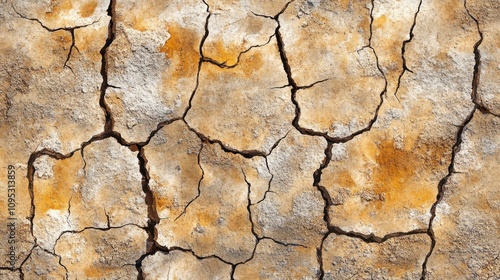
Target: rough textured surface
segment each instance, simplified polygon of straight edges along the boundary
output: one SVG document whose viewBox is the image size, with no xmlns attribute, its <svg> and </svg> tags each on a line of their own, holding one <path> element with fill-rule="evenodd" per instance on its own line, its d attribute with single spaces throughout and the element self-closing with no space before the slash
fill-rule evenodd
<svg viewBox="0 0 500 280">
<path fill-rule="evenodd" d="M 500 262 L 498 249 L 500 225 L 500 190 L 498 186 L 498 178 L 500 174 L 498 168 L 498 160 L 500 156 L 500 120 L 496 117 L 476 111 L 473 119 L 466 127 L 463 135 L 461 147 L 456 159 L 454 168 L 455 172 L 445 186 L 445 193 L 436 210 L 436 218 L 433 226 L 436 242 L 434 252 L 430 257 L 428 263 L 428 279 L 440 279 L 444 277 L 494 279 L 500 276 Z"/>
<path fill-rule="evenodd" d="M 500 187 L 498 169 L 500 154 L 500 116 L 499 67 L 500 4 L 494 0 L 345 0 L 333 1 L 311 0 L 191 0 L 187 1 L 71 0 L 32 1 L 2 0 L 0 6 L 0 149 L 0 279 L 449 279 L 499 279 Z"/>
<path fill-rule="evenodd" d="M 81 232 L 67 233 L 61 236 L 55 248 L 55 252 L 61 257 L 61 264 L 68 270 L 68 279 L 113 279 L 136 278 L 138 272 L 135 267 L 135 262 L 141 255 L 145 253 L 145 240 L 147 236 L 146 232 L 139 227 L 131 225 L 119 228 L 101 229 L 88 229 Z"/>
<path fill-rule="evenodd" d="M 310 248 L 293 245 L 282 245 L 268 239 L 264 239 L 257 245 L 253 259 L 246 263 L 236 267 L 234 275 L 234 279 L 313 279 L 318 277 L 320 273 L 318 264 L 315 260 L 316 251 L 314 247 Z"/>
<path fill-rule="evenodd" d="M 81 230 L 88 227 L 103 228 L 107 226 L 120 226 L 131 223 L 141 226 L 147 226 L 147 207 L 144 203 L 144 194 L 141 188 L 141 181 L 142 177 L 138 169 L 138 160 L 136 155 L 126 147 L 121 146 L 111 138 L 89 144 L 81 153 L 76 153 L 68 159 L 57 160 L 44 156 L 37 159 L 34 164 L 36 170 L 34 182 L 34 192 L 35 216 L 33 222 L 33 233 L 42 248 L 52 251 L 56 241 L 62 232 L 72 230 Z"/>
<path fill-rule="evenodd" d="M 143 261 L 143 270 L 145 279 L 212 279 L 216 280 L 229 279 L 231 272 L 231 266 L 220 261 L 215 258 L 198 259 L 189 252 L 173 251 L 167 254 L 157 252 L 155 255 L 149 256 Z"/>
<path fill-rule="evenodd" d="M 392 238 L 382 243 L 367 243 L 359 239 L 331 234 L 325 241 L 323 249 L 324 269 L 325 272 L 324 279 L 419 279 L 421 275 L 422 265 L 426 255 L 426 250 L 430 245 L 430 239 L 425 235 L 416 235 Z"/>
<path fill-rule="evenodd" d="M 470 87 L 473 77 L 474 61 L 473 46 L 449 42 L 474 42 L 477 38 L 474 21 L 468 16 L 463 5 L 454 1 L 423 2 L 414 30 L 415 38 L 407 45 L 405 54 L 407 67 L 413 72 L 405 71 L 397 94 L 398 100 L 392 94 L 388 96 L 379 113 L 378 119 L 371 131 L 365 133 L 348 142 L 333 145 L 331 164 L 324 170 L 321 183 L 328 191 L 332 199 L 332 206 L 330 210 L 331 223 L 345 230 L 377 235 L 381 237 L 392 232 L 406 232 L 425 228 L 429 222 L 430 214 L 429 210 L 435 201 L 438 191 L 437 186 L 442 178 L 448 173 L 452 150 L 459 127 L 470 113 L 474 105 L 470 99 Z M 442 19 L 436 15 L 446 8 L 448 19 Z M 435 70 L 443 67 L 449 70 L 445 73 Z M 456 29 L 461 31 L 447 31 Z M 431 39 L 434 43 L 428 44 Z"/>
</svg>

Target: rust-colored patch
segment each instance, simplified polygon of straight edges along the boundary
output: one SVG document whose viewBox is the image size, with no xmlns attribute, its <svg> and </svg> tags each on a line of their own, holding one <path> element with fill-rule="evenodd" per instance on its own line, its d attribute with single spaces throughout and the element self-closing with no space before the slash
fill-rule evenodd
<svg viewBox="0 0 500 280">
<path fill-rule="evenodd" d="M 233 45 L 227 45 L 222 41 L 216 41 L 214 42 L 208 43 L 204 45 L 203 50 L 204 56 L 211 58 L 219 63 L 231 66 L 237 63 L 238 56 L 239 54 L 238 47 Z"/>
<path fill-rule="evenodd" d="M 340 4 L 342 8 L 342 9 L 347 10 L 349 7 L 351 0 L 340 0 Z"/>
<path fill-rule="evenodd" d="M 244 54 L 244 56 L 241 65 L 237 66 L 242 70 L 242 72 L 246 78 L 248 78 L 254 75 L 257 71 L 264 66 L 263 56 L 261 52 L 256 51 L 248 55 Z"/>
<path fill-rule="evenodd" d="M 97 0 L 92 0 L 85 3 L 85 4 L 80 7 L 80 11 L 78 13 L 83 17 L 89 17 L 93 15 L 95 11 L 98 4 Z"/>
<path fill-rule="evenodd" d="M 165 54 L 165 58 L 171 61 L 171 65 L 170 76 L 165 78 L 176 81 L 176 79 L 194 76 L 197 72 L 200 55 L 198 51 L 199 43 L 199 39 L 195 31 L 175 25 L 169 25 L 168 30 L 170 37 L 159 50 Z"/>
<path fill-rule="evenodd" d="M 157 211 L 160 211 L 168 208 L 168 209 L 172 208 L 173 204 L 174 204 L 172 199 L 158 194 L 155 192 L 152 194 L 154 195 L 154 199 L 156 206 Z"/>
<path fill-rule="evenodd" d="M 45 213 L 50 209 L 59 210 L 67 209 L 69 200 L 70 200 L 73 192 L 72 189 L 73 185 L 80 181 L 77 175 L 79 170 L 82 168 L 82 161 L 78 158 L 70 158 L 72 159 L 60 160 L 55 160 L 53 170 L 54 176 L 47 180 L 35 178 L 34 186 L 36 210 Z"/>
<path fill-rule="evenodd" d="M 55 19 L 55 18 L 59 16 L 63 13 L 67 12 L 73 8 L 73 5 L 71 0 L 52 0 L 51 3 L 51 7 L 52 7 L 51 11 L 45 13 L 45 18 L 49 20 Z"/>
<path fill-rule="evenodd" d="M 374 19 L 372 26 L 374 28 L 380 28 L 384 26 L 387 20 L 387 17 L 384 15 L 380 15 L 382 16 L 375 18 L 377 19 Z"/>
<path fill-rule="evenodd" d="M 132 16 L 130 25 L 136 30 L 141 31 L 139 32 L 144 32 L 147 30 L 148 30 L 146 23 L 144 22 L 144 18 L 143 16 L 139 16 L 133 15 L 135 16 Z"/>
<path fill-rule="evenodd" d="M 394 146 L 393 140 L 381 142 L 378 146 L 378 152 L 375 158 L 377 165 L 372 176 L 372 180 L 375 193 L 385 199 L 374 202 L 378 210 L 383 205 L 386 207 L 406 207 L 417 208 L 423 205 L 428 204 L 435 200 L 436 191 L 437 185 L 427 185 L 422 177 L 428 177 L 435 170 L 439 168 L 444 168 L 439 164 L 444 152 L 442 145 L 423 145 L 419 148 L 413 151 L 409 151 L 398 149 Z M 430 156 L 420 158 L 419 154 L 427 154 Z"/>
<path fill-rule="evenodd" d="M 217 216 L 216 214 L 211 212 L 214 212 L 209 210 L 211 209 L 201 209 L 197 214 L 197 218 L 201 226 L 212 226 L 216 224 Z"/>
<path fill-rule="evenodd" d="M 248 214 L 240 211 L 239 213 L 236 213 L 230 216 L 228 222 L 228 229 L 234 232 L 237 231 L 247 231 L 248 229 Z"/>
<path fill-rule="evenodd" d="M 84 273 L 86 277 L 93 278 L 95 278 L 104 279 L 102 278 L 108 276 L 116 269 L 108 267 L 96 266 L 92 265 L 92 266 L 87 267 L 84 269 Z"/>
</svg>

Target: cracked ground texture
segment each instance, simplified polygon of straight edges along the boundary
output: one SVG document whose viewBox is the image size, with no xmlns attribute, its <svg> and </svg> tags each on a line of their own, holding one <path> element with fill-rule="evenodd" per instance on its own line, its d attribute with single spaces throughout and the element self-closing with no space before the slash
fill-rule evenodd
<svg viewBox="0 0 500 280">
<path fill-rule="evenodd" d="M 500 16 L 499 0 L 274 0 L 189 0 L 185 1 L 163 0 L 141 1 L 117 0 L 0 0 L 0 222 L 0 279 L 500 279 Z M 15 181 L 15 211 L 9 209 L 9 180 Z M 11 168 L 17 173 L 14 180 L 8 175 Z M 14 219 L 15 230 L 8 226 Z"/>
</svg>

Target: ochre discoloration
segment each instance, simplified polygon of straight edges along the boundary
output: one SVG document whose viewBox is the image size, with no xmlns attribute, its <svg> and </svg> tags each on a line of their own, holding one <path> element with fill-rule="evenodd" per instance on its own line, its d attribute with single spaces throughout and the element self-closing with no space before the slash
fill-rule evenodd
<svg viewBox="0 0 500 280">
<path fill-rule="evenodd" d="M 72 9 L 73 9 L 73 0 L 51 0 L 50 9 L 48 12 L 46 12 L 44 16 L 46 20 L 52 20 L 56 19 L 65 13 L 66 13 Z"/>
<path fill-rule="evenodd" d="M 91 0 L 87 2 L 80 7 L 79 14 L 83 17 L 89 17 L 93 15 L 95 11 L 98 4 L 98 1 L 96 0 Z"/>
<path fill-rule="evenodd" d="M 100 279 L 109 275 L 116 269 L 108 267 L 96 266 L 88 266 L 90 267 L 85 267 L 83 271 L 86 277 L 93 279 L 95 278 Z"/>
<path fill-rule="evenodd" d="M 437 168 L 442 167 L 439 162 L 433 162 L 442 157 L 442 151 L 433 151 L 432 149 L 423 148 L 421 153 L 430 153 L 430 160 L 421 159 L 415 151 L 406 151 L 395 148 L 394 142 L 390 141 L 379 144 L 375 160 L 378 166 L 374 170 L 371 180 L 375 193 L 385 197 L 384 201 L 376 201 L 376 208 L 379 209 L 383 205 L 388 208 L 406 206 L 406 207 L 417 208 L 423 205 L 428 205 L 434 201 L 436 193 L 435 186 L 430 186 L 426 187 L 419 184 L 415 184 L 419 174 L 429 174 Z M 433 145 L 427 148 L 433 148 Z M 441 154 L 436 153 L 441 152 Z"/>
<path fill-rule="evenodd" d="M 170 75 L 164 78 L 167 83 L 171 83 L 171 80 L 176 80 L 181 78 L 190 77 L 197 73 L 198 66 L 198 62 L 200 59 L 200 55 L 198 51 L 199 45 L 199 37 L 195 31 L 173 24 L 168 26 L 168 33 L 170 34 L 170 38 L 165 43 L 159 50 L 159 51 L 164 53 L 166 59 L 171 61 L 173 68 L 170 72 L 169 70 Z"/>
<path fill-rule="evenodd" d="M 76 156 L 69 159 L 63 160 L 53 160 L 54 165 L 53 169 L 54 177 L 46 179 L 36 179 L 34 186 L 36 209 L 40 214 L 44 214 L 49 210 L 67 210 L 69 201 L 73 195 L 73 187 L 76 183 L 77 185 L 82 183 L 82 178 L 78 176 L 78 172 L 83 166 L 83 161 L 78 157 Z"/>
</svg>

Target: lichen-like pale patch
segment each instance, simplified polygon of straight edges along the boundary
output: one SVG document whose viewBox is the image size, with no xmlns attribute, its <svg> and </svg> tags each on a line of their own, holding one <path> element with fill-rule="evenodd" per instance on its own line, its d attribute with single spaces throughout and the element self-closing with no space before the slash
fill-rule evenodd
<svg viewBox="0 0 500 280">
<path fill-rule="evenodd" d="M 257 246 L 253 259 L 248 262 L 237 266 L 234 273 L 234 279 L 316 279 L 320 273 L 318 264 L 315 259 L 316 255 L 316 248 L 312 247 L 292 246 L 294 245 L 285 246 L 268 239 L 260 240 Z"/>
<path fill-rule="evenodd" d="M 59 257 L 56 255 L 43 250 L 38 247 L 33 250 L 30 257 L 23 266 L 23 272 L 24 276 L 28 279 L 38 279 L 42 278 L 51 279 L 64 279 L 66 276 L 66 271 L 63 266 L 59 265 Z"/>
<path fill-rule="evenodd" d="M 326 141 L 317 137 L 305 136 L 294 130 L 283 140 L 279 144 L 268 158 L 270 170 L 274 177 L 270 185 L 270 189 L 263 200 L 259 203 L 251 206 L 254 219 L 256 232 L 261 236 L 271 237 L 281 242 L 311 246 L 317 246 L 326 229 L 323 219 L 323 212 L 324 202 L 319 191 L 313 186 L 314 180 L 312 175 L 320 166 L 325 156 Z"/>
</svg>

